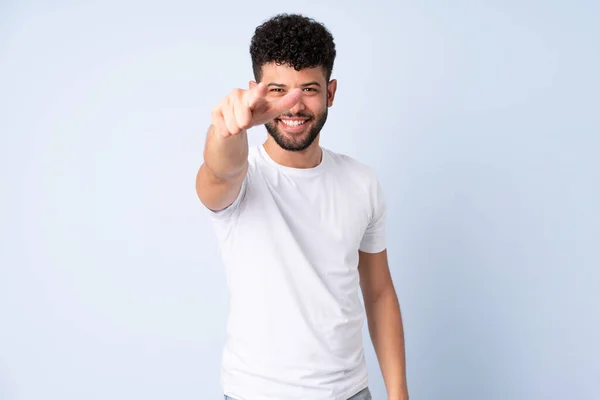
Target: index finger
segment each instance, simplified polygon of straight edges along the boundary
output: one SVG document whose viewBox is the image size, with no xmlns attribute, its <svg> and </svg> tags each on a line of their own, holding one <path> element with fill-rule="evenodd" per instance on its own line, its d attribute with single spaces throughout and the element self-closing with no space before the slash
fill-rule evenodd
<svg viewBox="0 0 600 400">
<path fill-rule="evenodd" d="M 266 102 L 267 106 L 265 111 L 254 117 L 258 120 L 262 123 L 266 122 L 275 118 L 294 107 L 298 102 L 302 95 L 302 91 L 299 89 L 294 89 L 288 93 L 280 99 L 272 102 Z"/>
</svg>

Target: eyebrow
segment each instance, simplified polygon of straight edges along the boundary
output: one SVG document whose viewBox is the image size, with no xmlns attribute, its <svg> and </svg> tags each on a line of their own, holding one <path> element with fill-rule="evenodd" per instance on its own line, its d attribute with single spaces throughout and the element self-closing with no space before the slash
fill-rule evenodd
<svg viewBox="0 0 600 400">
<path fill-rule="evenodd" d="M 301 85 L 299 85 L 303 88 L 311 86 L 316 86 L 321 87 L 320 83 L 319 83 L 316 81 L 310 81 L 312 82 L 308 82 Z M 286 87 L 286 85 L 278 83 L 270 83 L 266 86 L 269 87 L 275 87 L 282 88 Z"/>
<path fill-rule="evenodd" d="M 316 86 L 320 87 L 321 85 L 316 81 L 311 81 L 313 82 L 309 82 L 301 85 L 301 87 Z"/>
</svg>

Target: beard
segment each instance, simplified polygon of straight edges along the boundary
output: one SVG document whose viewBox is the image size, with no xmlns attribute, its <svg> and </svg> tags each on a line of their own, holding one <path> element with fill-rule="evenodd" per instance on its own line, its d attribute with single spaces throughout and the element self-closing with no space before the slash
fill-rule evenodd
<svg viewBox="0 0 600 400">
<path fill-rule="evenodd" d="M 317 115 L 300 112 L 295 114 L 285 113 L 280 116 L 290 118 L 297 117 L 309 119 L 304 124 L 310 124 L 309 129 L 296 134 L 283 132 L 280 128 L 280 123 L 278 118 L 275 119 L 265 124 L 266 129 L 269 134 L 282 149 L 295 152 L 302 151 L 309 147 L 315 140 L 318 136 L 327 119 L 328 109 L 326 106 L 324 111 Z"/>
</svg>

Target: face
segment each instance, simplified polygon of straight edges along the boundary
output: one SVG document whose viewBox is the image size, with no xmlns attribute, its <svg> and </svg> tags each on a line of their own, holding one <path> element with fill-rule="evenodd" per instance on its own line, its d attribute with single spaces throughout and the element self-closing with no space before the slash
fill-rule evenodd
<svg viewBox="0 0 600 400">
<path fill-rule="evenodd" d="M 334 79 L 326 83 L 325 71 L 322 67 L 304 69 L 297 71 L 291 67 L 283 65 L 267 64 L 262 67 L 262 80 L 267 86 L 268 90 L 267 99 L 271 101 L 275 101 L 293 89 L 302 88 L 302 96 L 300 100 L 294 107 L 273 120 L 265 124 L 268 133 L 282 149 L 290 151 L 302 151 L 309 147 L 319 135 L 322 128 L 326 122 L 328 109 L 333 103 L 337 83 Z"/>
</svg>

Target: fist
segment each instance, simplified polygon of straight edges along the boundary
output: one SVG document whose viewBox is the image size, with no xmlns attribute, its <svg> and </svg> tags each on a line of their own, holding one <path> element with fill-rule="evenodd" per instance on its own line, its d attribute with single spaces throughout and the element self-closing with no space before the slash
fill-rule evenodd
<svg viewBox="0 0 600 400">
<path fill-rule="evenodd" d="M 291 91 L 284 96 L 272 101 L 267 100 L 267 87 L 263 82 L 247 90 L 235 89 L 227 96 L 212 110 L 211 115 L 212 124 L 215 126 L 217 132 L 225 137 L 238 134 L 254 126 L 263 124 L 270 121 L 295 106 L 301 98 L 302 93 L 300 89 L 295 89 Z"/>
</svg>

